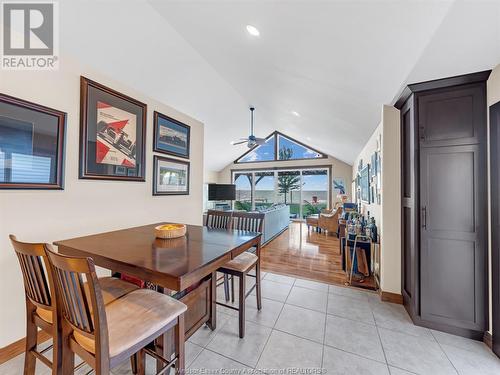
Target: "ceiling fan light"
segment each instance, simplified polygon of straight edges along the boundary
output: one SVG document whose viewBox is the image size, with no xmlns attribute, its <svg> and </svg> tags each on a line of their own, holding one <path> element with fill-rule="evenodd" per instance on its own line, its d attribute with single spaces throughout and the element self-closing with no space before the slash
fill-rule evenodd
<svg viewBox="0 0 500 375">
<path fill-rule="evenodd" d="M 250 35 L 258 37 L 259 35 L 260 37 L 260 32 L 255 26 L 251 25 L 247 25 L 246 28 L 247 31 Z"/>
</svg>

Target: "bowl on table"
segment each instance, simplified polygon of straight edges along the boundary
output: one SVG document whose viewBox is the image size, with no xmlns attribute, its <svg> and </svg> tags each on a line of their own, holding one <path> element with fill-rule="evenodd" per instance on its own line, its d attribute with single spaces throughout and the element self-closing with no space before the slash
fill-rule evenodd
<svg viewBox="0 0 500 375">
<path fill-rule="evenodd" d="M 157 238 L 168 239 L 181 237 L 186 234 L 187 228 L 185 224 L 170 223 L 166 223 L 155 227 L 155 233 Z"/>
</svg>

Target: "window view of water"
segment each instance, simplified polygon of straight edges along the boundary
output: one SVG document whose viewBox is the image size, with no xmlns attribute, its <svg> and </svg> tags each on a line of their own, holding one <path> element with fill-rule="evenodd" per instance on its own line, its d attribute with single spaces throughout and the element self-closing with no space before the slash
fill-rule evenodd
<svg viewBox="0 0 500 375">
<path fill-rule="evenodd" d="M 238 172 L 234 174 L 233 180 L 236 185 L 236 199 L 234 209 L 247 211 L 267 209 L 274 204 L 286 204 L 290 206 L 290 212 L 291 218 L 304 218 L 311 214 L 315 214 L 328 207 L 329 192 L 330 191 L 328 169 L 313 169 L 307 170 L 269 171 L 245 172 Z"/>
</svg>

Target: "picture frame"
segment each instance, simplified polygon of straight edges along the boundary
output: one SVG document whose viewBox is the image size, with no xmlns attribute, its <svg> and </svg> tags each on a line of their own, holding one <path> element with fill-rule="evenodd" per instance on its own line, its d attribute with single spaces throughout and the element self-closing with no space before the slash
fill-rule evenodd
<svg viewBox="0 0 500 375">
<path fill-rule="evenodd" d="M 80 80 L 80 134 L 79 179 L 135 181 L 145 182 L 145 170 L 147 105 L 137 100 L 94 81 L 82 76 Z"/>
<path fill-rule="evenodd" d="M 153 120 L 154 128 L 153 151 L 156 152 L 175 156 L 187 159 L 190 157 L 190 126 L 170 117 L 155 111 L 154 112 Z"/>
<path fill-rule="evenodd" d="M 333 180 L 333 190 L 335 194 L 346 194 L 346 188 L 345 179 L 342 177 L 334 177 Z"/>
<path fill-rule="evenodd" d="M 0 189 L 41 189 L 64 190 L 64 164 L 66 123 L 67 113 L 4 94 L 0 94 Z"/>
<path fill-rule="evenodd" d="M 170 195 L 189 195 L 190 183 L 190 162 L 156 155 L 154 155 L 153 170 L 153 196 Z"/>
<path fill-rule="evenodd" d="M 370 174 L 369 176 L 370 170 L 369 172 L 370 167 L 368 163 L 360 172 L 360 198 L 363 203 L 370 203 Z"/>
</svg>

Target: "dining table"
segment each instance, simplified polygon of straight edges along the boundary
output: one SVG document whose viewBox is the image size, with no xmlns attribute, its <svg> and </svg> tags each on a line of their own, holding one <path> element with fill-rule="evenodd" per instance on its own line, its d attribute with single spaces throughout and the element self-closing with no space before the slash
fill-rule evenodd
<svg viewBox="0 0 500 375">
<path fill-rule="evenodd" d="M 205 323 L 212 330 L 216 330 L 216 305 L 217 269 L 246 250 L 261 247 L 261 233 L 237 230 L 214 229 L 196 225 L 187 225 L 186 234 L 178 238 L 166 239 L 156 238 L 155 227 L 168 223 L 155 223 L 146 225 L 89 235 L 81 237 L 55 241 L 54 245 L 58 246 L 58 252 L 66 255 L 92 258 L 96 265 L 111 270 L 114 275 L 127 275 L 158 286 L 158 291 L 163 292 L 168 290 L 169 294 L 186 304 L 188 308 L 185 314 L 185 336 L 186 340 Z M 167 334 L 164 341 L 160 346 L 160 350 L 172 347 L 171 342 L 167 344 Z"/>
</svg>

